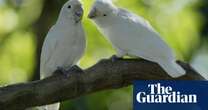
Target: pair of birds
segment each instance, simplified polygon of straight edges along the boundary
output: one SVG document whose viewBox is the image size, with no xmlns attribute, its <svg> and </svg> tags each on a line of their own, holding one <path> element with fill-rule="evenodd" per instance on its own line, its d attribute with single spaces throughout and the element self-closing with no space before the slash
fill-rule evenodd
<svg viewBox="0 0 208 110">
<path fill-rule="evenodd" d="M 128 11 L 124 9 L 119 8 L 114 5 L 111 0 L 96 0 L 93 5 L 88 17 L 93 20 L 99 29 L 112 44 L 117 52 L 117 57 L 121 58 L 126 55 L 140 57 L 144 59 L 158 63 L 170 76 L 175 78 L 183 75 L 186 73 L 184 69 L 176 63 L 175 57 L 171 49 L 160 37 L 159 33 L 155 31 L 148 21 L 139 16 Z M 84 30 L 81 22 L 84 12 L 80 0 L 70 0 L 66 2 L 61 10 L 59 17 L 56 23 L 50 30 L 48 33 L 43 46 L 41 56 L 41 65 L 40 67 L 41 79 L 51 76 L 56 69 L 62 70 L 64 74 L 68 70 L 78 70 L 79 68 L 75 66 L 84 53 L 86 45 L 86 40 Z M 45 106 L 47 110 L 57 110 L 59 107 L 58 103 L 53 105 Z"/>
</svg>

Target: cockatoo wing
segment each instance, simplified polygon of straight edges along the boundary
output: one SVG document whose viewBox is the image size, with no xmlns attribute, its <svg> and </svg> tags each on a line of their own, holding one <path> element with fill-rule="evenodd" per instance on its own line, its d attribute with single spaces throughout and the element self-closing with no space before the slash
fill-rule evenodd
<svg viewBox="0 0 208 110">
<path fill-rule="evenodd" d="M 122 43 L 121 47 L 129 52 L 127 53 L 133 56 L 138 56 L 151 61 L 156 62 L 161 65 L 167 73 L 173 77 L 177 77 L 181 76 L 185 74 L 185 70 L 175 62 L 175 57 L 171 49 L 163 40 L 160 36 L 158 32 L 156 32 L 152 26 L 151 27 L 150 23 L 141 17 L 138 16 L 123 9 L 119 9 L 118 17 L 119 16 L 121 16 L 122 19 L 125 19 L 124 25 L 128 27 L 127 28 L 131 30 L 131 33 L 128 33 L 128 39 L 130 43 L 126 44 Z"/>
<path fill-rule="evenodd" d="M 58 39 L 54 39 L 56 38 L 52 36 L 54 36 L 53 33 L 55 32 L 53 28 L 55 27 L 52 27 L 48 33 L 48 34 L 45 39 L 42 49 L 40 66 L 41 79 L 46 78 L 44 77 L 52 75 L 52 73 L 54 69 L 52 69 L 52 70 L 47 67 L 46 67 L 48 62 L 52 59 L 51 58 L 55 51 L 53 50 L 56 50 L 57 40 Z M 44 75 L 47 74 L 49 75 Z M 49 71 L 50 70 L 52 71 Z"/>
<path fill-rule="evenodd" d="M 131 43 L 126 44 L 125 47 L 130 47 L 125 49 L 129 51 L 129 52 L 135 55 L 139 55 L 147 58 L 148 59 L 153 61 L 153 60 L 157 61 L 159 59 L 169 60 L 173 60 L 174 58 L 173 52 L 172 51 L 168 46 L 161 38 L 159 34 L 155 31 L 148 21 L 147 21 L 141 17 L 138 16 L 123 9 L 120 9 L 119 12 L 119 16 L 121 16 L 123 20 L 125 25 L 127 26 L 127 29 L 131 30 L 132 33 L 127 33 L 129 34 L 128 38 L 130 38 L 127 40 L 131 40 Z"/>
</svg>

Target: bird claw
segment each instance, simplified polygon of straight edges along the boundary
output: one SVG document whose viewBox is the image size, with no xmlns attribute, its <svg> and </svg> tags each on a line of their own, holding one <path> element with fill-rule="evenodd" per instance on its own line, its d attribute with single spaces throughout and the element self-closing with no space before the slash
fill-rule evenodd
<svg viewBox="0 0 208 110">
<path fill-rule="evenodd" d="M 75 65 L 71 67 L 68 71 L 72 72 L 83 73 L 85 72 L 79 67 L 80 66 Z"/>
<path fill-rule="evenodd" d="M 115 55 L 114 55 L 110 58 L 112 61 L 112 62 L 119 61 L 117 60 L 121 60 L 123 59 Z"/>
<path fill-rule="evenodd" d="M 53 73 L 58 74 L 60 74 L 65 76 L 68 77 L 70 76 L 70 72 L 83 73 L 85 72 L 79 67 L 80 66 L 75 65 L 73 66 L 67 70 L 61 67 L 58 67 L 56 71 Z"/>
<path fill-rule="evenodd" d="M 58 67 L 56 71 L 53 73 L 58 74 L 59 74 L 63 75 L 67 77 L 69 77 L 69 74 L 67 70 L 61 67 Z"/>
</svg>

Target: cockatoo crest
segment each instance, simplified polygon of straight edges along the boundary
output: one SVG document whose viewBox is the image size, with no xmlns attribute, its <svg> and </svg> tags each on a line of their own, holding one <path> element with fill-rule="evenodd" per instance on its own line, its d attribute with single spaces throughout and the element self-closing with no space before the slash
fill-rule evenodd
<svg viewBox="0 0 208 110">
<path fill-rule="evenodd" d="M 96 0 L 95 5 L 113 5 L 113 2 L 110 0 Z"/>
<path fill-rule="evenodd" d="M 107 12 L 112 12 L 115 7 L 112 1 L 110 0 L 96 0 L 94 6 L 93 4 L 93 8 L 97 8 L 100 12 L 104 12 L 107 13 L 105 12 L 109 13 Z"/>
<path fill-rule="evenodd" d="M 98 0 L 95 2 L 99 2 L 108 3 L 112 4 L 112 0 Z"/>
</svg>

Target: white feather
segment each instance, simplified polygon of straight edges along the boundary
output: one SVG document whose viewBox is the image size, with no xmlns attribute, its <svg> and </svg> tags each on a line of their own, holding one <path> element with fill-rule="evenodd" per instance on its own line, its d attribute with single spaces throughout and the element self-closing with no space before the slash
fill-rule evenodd
<svg viewBox="0 0 208 110">
<path fill-rule="evenodd" d="M 76 64 L 82 56 L 84 52 L 86 45 L 85 35 L 81 22 L 75 23 L 81 18 L 75 18 L 74 15 L 74 11 L 78 10 L 78 11 L 82 8 L 80 4 L 80 0 L 69 0 L 63 7 L 60 13 L 60 15 L 58 19 L 56 24 L 51 28 L 47 35 L 42 48 L 41 59 L 40 69 L 41 79 L 51 76 L 54 71 L 58 69 L 58 67 L 60 67 L 67 70 L 68 69 L 72 66 Z M 42 109 L 49 110 L 58 110 L 59 108 L 59 103 L 50 105 L 40 107 L 40 110 Z M 69 9 L 68 6 L 70 5 L 75 9 Z"/>
<path fill-rule="evenodd" d="M 106 3 L 98 2 L 94 4 L 94 8 L 96 8 L 98 14 L 97 15 L 102 15 L 94 18 L 92 18 L 96 24 L 99 28 L 99 29 L 112 44 L 115 48 L 116 49 L 119 56 L 129 55 L 130 56 L 135 56 L 143 58 L 147 60 L 152 61 L 157 63 L 171 76 L 175 78 L 181 76 L 185 74 L 185 70 L 181 67 L 175 62 L 176 60 L 174 55 L 171 49 L 161 38 L 158 32 L 157 33 L 147 20 L 128 11 L 123 9 L 117 8 L 110 4 L 106 5 L 107 1 Z M 108 15 L 106 16 L 101 16 L 104 14 Z M 113 10 L 114 11 L 109 11 L 109 10 Z M 110 8 L 112 9 L 107 9 Z"/>
</svg>

